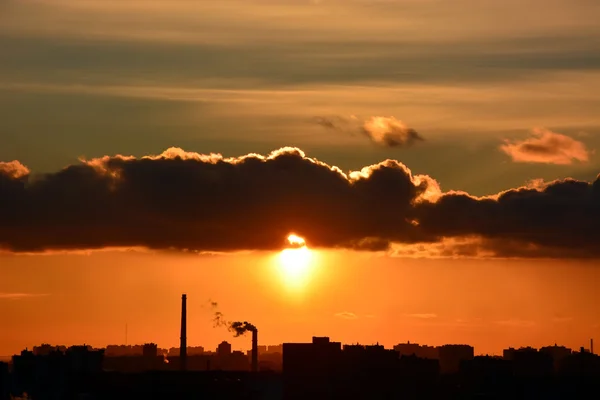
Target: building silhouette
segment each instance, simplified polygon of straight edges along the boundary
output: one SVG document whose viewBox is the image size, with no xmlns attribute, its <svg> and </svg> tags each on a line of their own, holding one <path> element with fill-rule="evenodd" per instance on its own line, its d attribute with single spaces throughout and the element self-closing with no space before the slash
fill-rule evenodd
<svg viewBox="0 0 600 400">
<path fill-rule="evenodd" d="M 137 372 L 151 371 L 165 369 L 166 360 L 163 354 L 159 354 L 159 350 L 157 345 L 153 343 L 148 343 L 141 346 L 135 346 L 136 352 L 124 352 L 130 355 L 109 356 L 105 355 L 103 363 L 104 370 L 111 371 L 116 371 L 132 373 Z M 123 352 L 116 352 L 115 354 L 123 354 Z"/>
<path fill-rule="evenodd" d="M 408 356 L 415 356 L 420 358 L 431 359 L 439 359 L 439 348 L 437 347 L 424 345 L 422 346 L 418 344 L 409 342 L 405 343 L 397 344 L 393 349 L 401 355 Z"/>
<path fill-rule="evenodd" d="M 281 346 L 255 347 L 265 356 L 282 353 L 282 372 L 252 372 L 250 355 L 232 350 L 227 342 L 220 351 L 188 356 L 188 370 L 181 371 L 178 364 L 167 362 L 155 343 L 132 347 L 139 351 L 132 356 L 106 357 L 104 351 L 84 346 L 73 346 L 63 351 L 59 346 L 38 346 L 35 351 L 25 350 L 12 358 L 12 366 L 0 363 L 0 400 L 25 393 L 34 399 L 65 399 L 86 397 L 97 399 L 163 398 L 192 397 L 218 399 L 238 399 L 255 398 L 292 400 L 299 399 L 435 399 L 484 398 L 523 398 L 564 399 L 595 398 L 600 392 L 600 357 L 585 349 L 575 352 L 558 345 L 544 347 L 539 350 L 532 348 L 506 349 L 504 357 L 472 356 L 472 347 L 463 345 L 440 345 L 440 360 L 409 355 L 378 345 L 342 344 L 325 337 L 314 337 L 310 343 L 286 343 Z M 442 359 L 449 366 L 444 373 L 441 367 Z"/>
<path fill-rule="evenodd" d="M 0 362 L 0 400 L 6 400 L 10 399 L 11 391 L 11 376 L 9 368 L 9 364 L 4 362 Z"/>
<path fill-rule="evenodd" d="M 563 346 L 559 346 L 555 344 L 552 346 L 548 346 L 540 348 L 539 352 L 546 354 L 552 359 L 553 363 L 554 371 L 558 371 L 561 363 L 568 357 L 572 354 L 572 350 L 569 348 Z"/>
<path fill-rule="evenodd" d="M 218 346 L 216 352 L 219 357 L 226 357 L 230 356 L 232 352 L 232 348 L 231 344 L 226 341 L 222 341 Z"/>
<path fill-rule="evenodd" d="M 14 393 L 19 394 L 26 393 L 34 398 L 45 399 L 51 395 L 58 396 L 57 398 L 70 398 L 74 393 L 84 391 L 90 383 L 91 379 L 102 372 L 104 350 L 95 350 L 87 346 L 71 346 L 63 352 L 58 350 L 44 355 L 37 355 L 32 351 L 25 350 L 12 358 L 12 368 L 13 372 L 12 387 Z"/>
<path fill-rule="evenodd" d="M 474 357 L 474 347 L 467 345 L 453 345 L 449 344 L 438 347 L 438 350 L 441 373 L 458 373 L 462 362 L 472 360 Z"/>
</svg>

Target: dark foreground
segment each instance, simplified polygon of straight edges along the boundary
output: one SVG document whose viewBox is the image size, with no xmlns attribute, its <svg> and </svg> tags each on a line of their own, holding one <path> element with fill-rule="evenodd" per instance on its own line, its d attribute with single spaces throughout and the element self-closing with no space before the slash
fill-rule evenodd
<svg viewBox="0 0 600 400">
<path fill-rule="evenodd" d="M 394 377 L 366 372 L 352 376 L 331 376 L 326 379 L 311 380 L 308 376 L 304 382 L 301 377 L 289 378 L 280 373 L 218 372 L 190 372 L 159 371 L 155 372 L 133 373 L 103 372 L 95 375 L 56 379 L 39 377 L 28 384 L 29 396 L 34 399 L 227 399 L 284 399 L 288 400 L 303 399 L 317 400 L 322 399 L 583 399 L 600 398 L 600 379 L 595 376 L 553 376 L 521 377 L 496 375 L 480 376 L 468 376 L 461 374 L 422 378 L 405 376 Z M 3 399 L 7 399 L 22 388 L 11 387 L 10 382 L 3 381 Z"/>
</svg>

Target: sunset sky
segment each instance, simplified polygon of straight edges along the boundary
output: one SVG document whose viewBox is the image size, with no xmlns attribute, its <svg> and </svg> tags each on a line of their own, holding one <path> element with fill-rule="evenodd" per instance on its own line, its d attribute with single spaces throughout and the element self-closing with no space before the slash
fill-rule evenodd
<svg viewBox="0 0 600 400">
<path fill-rule="evenodd" d="M 0 357 L 43 343 L 107 345 L 124 343 L 127 324 L 129 344 L 155 342 L 162 347 L 178 346 L 181 293 L 188 293 L 188 344 L 212 348 L 225 339 L 241 350 L 249 348 L 249 338 L 237 338 L 212 324 L 211 300 L 227 318 L 248 320 L 258 327 L 260 344 L 310 340 L 311 335 L 328 335 L 337 341 L 392 344 L 409 341 L 425 344 L 470 343 L 477 353 L 497 353 L 509 346 L 564 344 L 575 349 L 600 336 L 600 156 L 600 1 L 591 0 L 0 0 Z M 286 240 L 291 233 L 306 241 L 292 245 Z"/>
</svg>

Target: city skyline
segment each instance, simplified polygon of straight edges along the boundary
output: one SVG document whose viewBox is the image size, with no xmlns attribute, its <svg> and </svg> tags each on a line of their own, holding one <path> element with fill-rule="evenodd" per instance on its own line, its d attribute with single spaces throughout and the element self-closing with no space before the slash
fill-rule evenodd
<svg viewBox="0 0 600 400">
<path fill-rule="evenodd" d="M 105 349 L 107 357 L 114 356 L 113 351 L 127 355 L 142 355 L 146 346 L 153 346 L 158 355 L 171 356 L 186 358 L 188 353 L 181 353 L 181 348 L 190 349 L 190 355 L 207 354 L 218 354 L 223 346 L 228 346 L 228 353 L 235 352 L 253 354 L 255 345 L 259 353 L 282 353 L 285 342 L 266 345 L 256 341 L 253 333 L 249 350 L 242 347 L 234 348 L 225 338 L 210 350 L 211 346 L 204 346 L 203 344 L 187 345 L 187 294 L 182 294 L 181 301 L 180 347 L 162 347 L 153 341 L 142 343 L 129 343 L 129 325 L 125 324 L 125 343 L 117 344 L 113 343 L 95 347 L 88 343 L 78 344 L 52 344 L 45 342 L 35 346 L 28 346 L 23 350 L 27 351 L 31 347 L 34 354 L 38 351 L 44 352 L 67 348 L 71 346 L 84 345 L 96 349 Z M 537 349 L 528 344 L 517 346 L 510 345 L 505 347 L 499 352 L 479 352 L 467 342 L 437 344 L 419 343 L 409 340 L 398 342 L 389 347 L 378 341 L 364 344 L 358 341 L 340 342 L 344 346 L 374 346 L 398 351 L 402 355 L 415 355 L 427 358 L 431 357 L 432 351 L 436 352 L 440 348 L 446 346 L 470 346 L 476 356 L 506 356 L 506 352 L 518 349 Z M 245 334 L 249 332 L 257 332 L 257 328 L 248 322 L 234 322 L 228 321 L 218 307 L 218 303 L 209 299 L 203 307 L 207 306 L 212 314 L 212 320 L 213 328 L 225 328 L 229 333 L 229 340 L 248 338 Z M 590 338 L 588 348 L 583 344 L 575 349 L 584 349 L 594 354 L 593 338 Z M 554 344 L 548 344 L 539 348 L 559 347 L 574 351 L 568 347 L 555 342 Z M 0 355 L 2 359 L 10 359 L 12 355 Z M 348 314 L 342 317 L 353 319 Z M 426 316 L 426 320 L 433 316 Z M 238 342 L 238 346 L 243 345 Z"/>
<path fill-rule="evenodd" d="M 83 393 L 99 398 L 126 398 L 131 395 L 144 396 L 151 394 L 161 396 L 210 394 L 216 398 L 233 399 L 249 397 L 268 399 L 303 400 L 307 398 L 327 399 L 336 398 L 455 398 L 458 393 L 468 396 L 496 395 L 515 396 L 526 393 L 534 393 L 555 398 L 585 398 L 598 390 L 597 378 L 600 371 L 600 357 L 582 348 L 578 351 L 560 347 L 506 349 L 501 357 L 476 356 L 471 345 L 444 345 L 432 351 L 431 347 L 417 348 L 410 344 L 399 345 L 391 351 L 381 346 L 343 345 L 326 337 L 313 337 L 309 342 L 281 344 L 274 355 L 263 352 L 256 364 L 256 350 L 246 356 L 240 352 L 232 352 L 229 344 L 222 342 L 216 353 L 178 354 L 161 355 L 155 343 L 145 344 L 141 353 L 136 356 L 84 346 L 56 348 L 46 345 L 15 355 L 9 364 L 0 363 L 0 395 L 6 400 L 27 393 L 27 398 L 42 399 L 53 396 L 66 397 Z M 253 334 L 253 347 L 257 350 L 256 342 Z M 255 327 L 250 327 L 254 335 L 257 331 Z"/>
</svg>

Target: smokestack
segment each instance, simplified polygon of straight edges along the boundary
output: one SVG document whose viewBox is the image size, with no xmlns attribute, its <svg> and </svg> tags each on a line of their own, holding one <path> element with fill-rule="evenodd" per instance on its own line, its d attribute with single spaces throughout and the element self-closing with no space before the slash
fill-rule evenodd
<svg viewBox="0 0 600 400">
<path fill-rule="evenodd" d="M 252 372 L 258 372 L 258 331 L 256 328 L 252 330 Z"/>
<path fill-rule="evenodd" d="M 187 340 L 186 336 L 187 332 L 186 307 L 186 303 L 187 297 L 185 293 L 182 296 L 181 322 L 180 347 L 180 366 L 181 370 L 187 370 Z"/>
<path fill-rule="evenodd" d="M 593 339 L 594 338 L 590 339 L 590 353 L 593 354 L 594 354 L 594 344 Z"/>
</svg>

